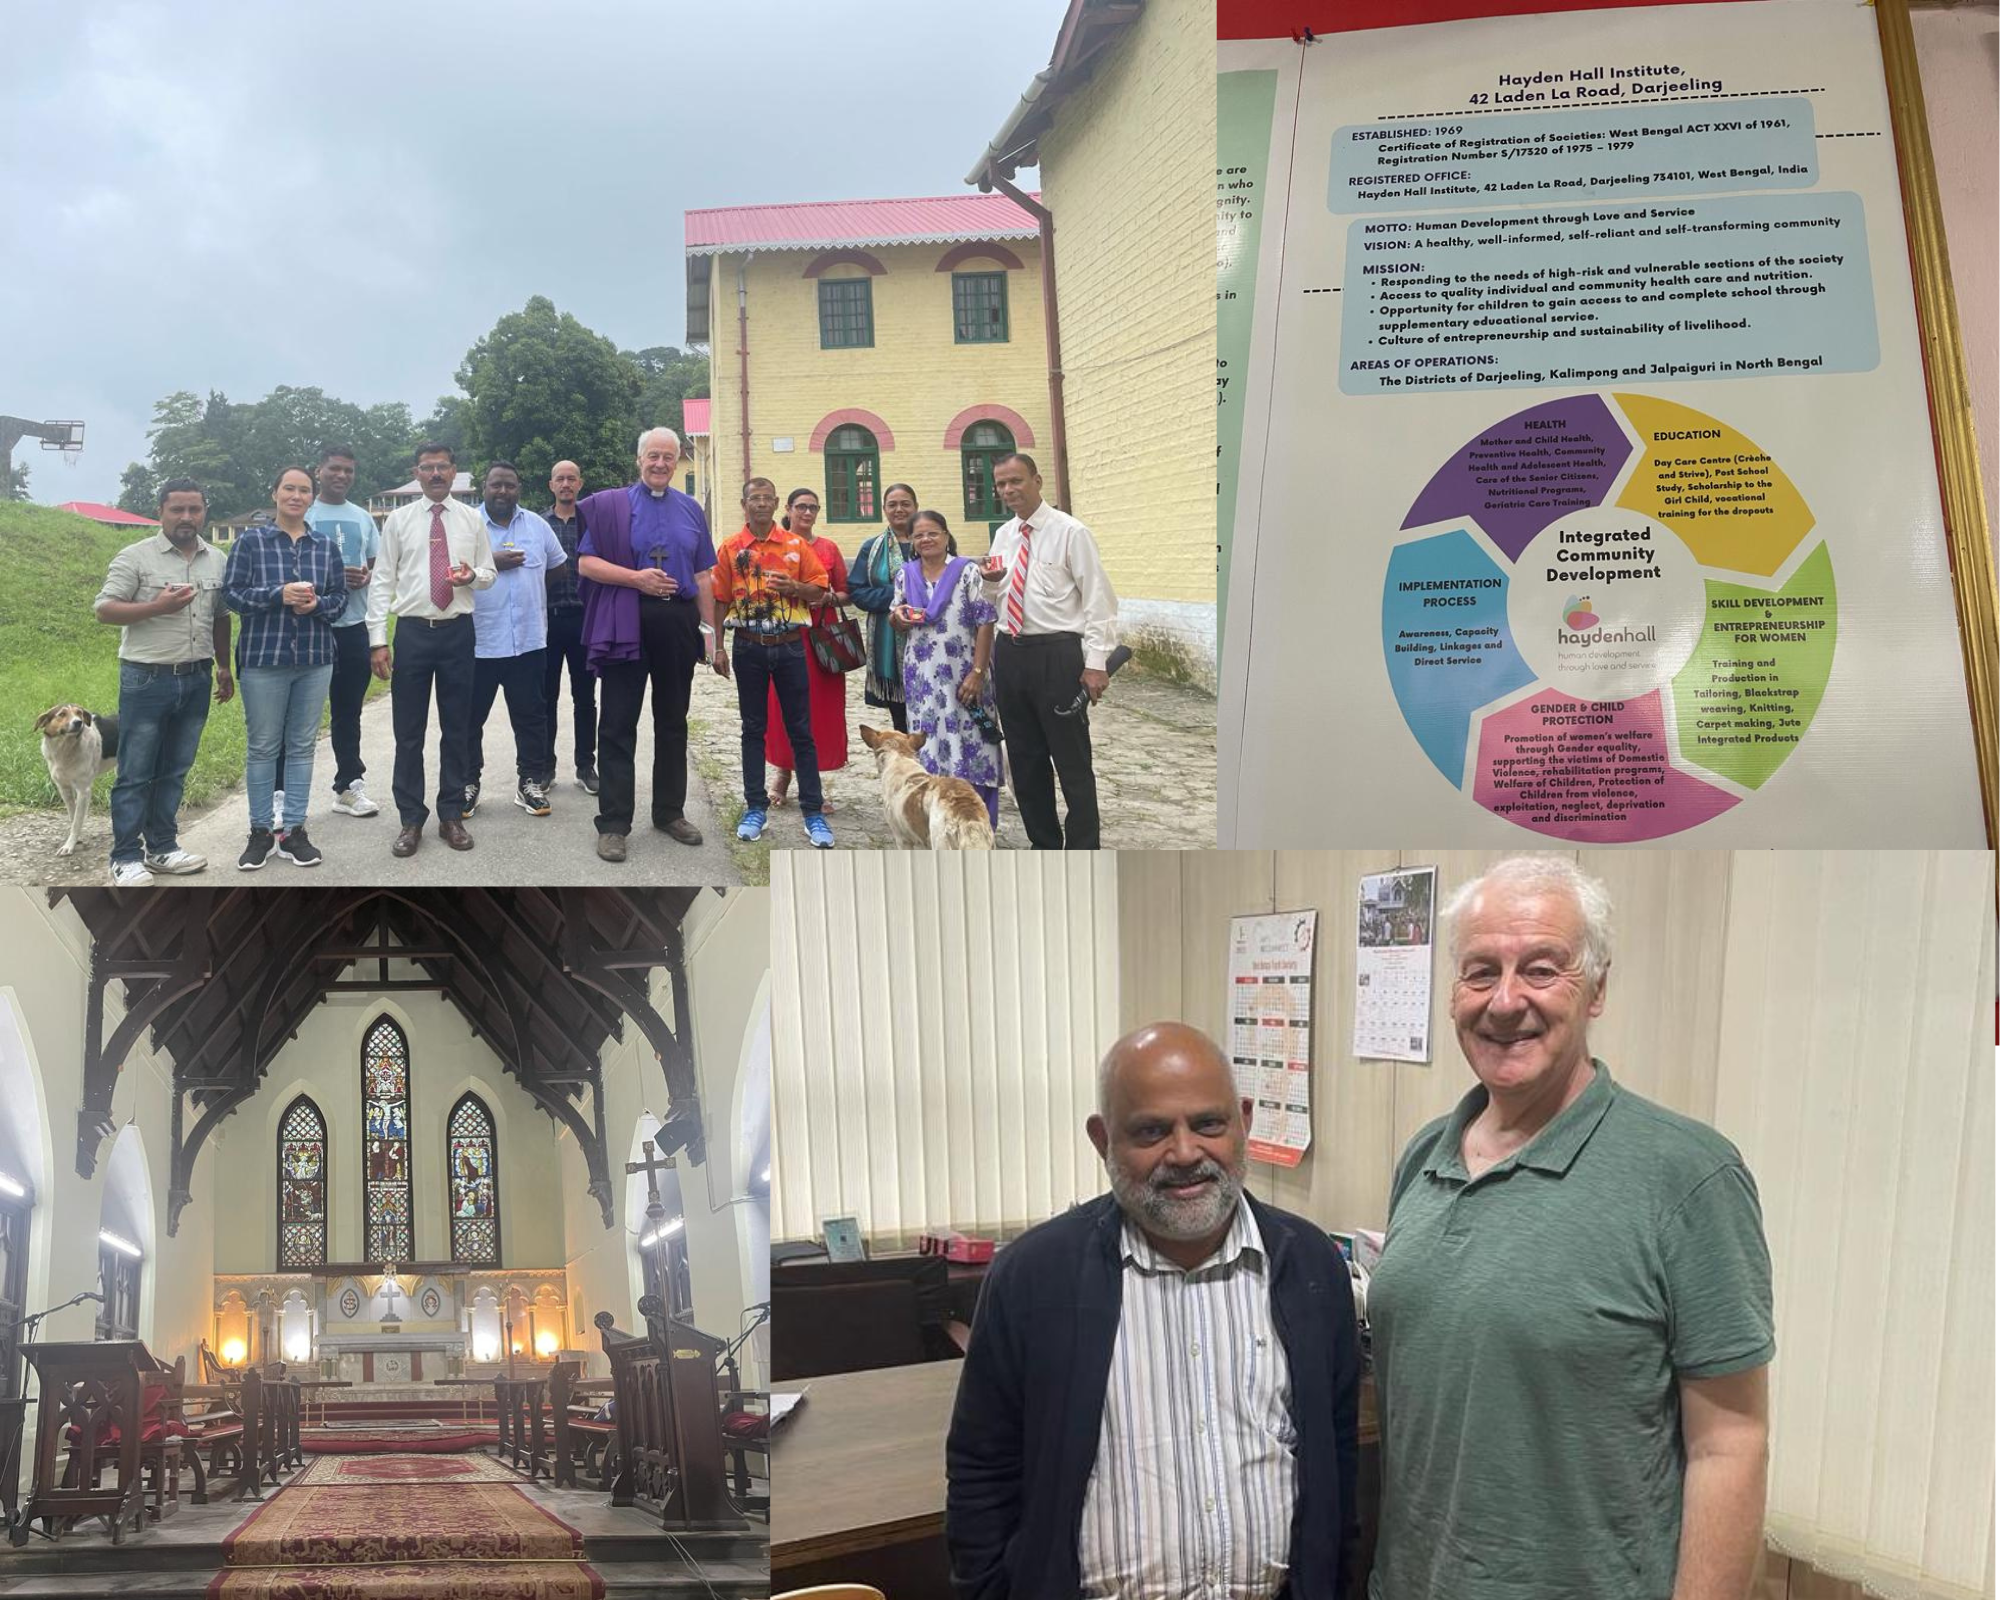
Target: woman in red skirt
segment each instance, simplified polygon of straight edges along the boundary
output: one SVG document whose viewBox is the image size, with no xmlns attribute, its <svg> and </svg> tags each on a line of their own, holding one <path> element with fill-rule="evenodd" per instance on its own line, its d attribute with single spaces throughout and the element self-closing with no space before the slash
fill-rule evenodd
<svg viewBox="0 0 2000 1600">
<path fill-rule="evenodd" d="M 826 670 L 808 644 L 806 660 L 811 727 L 821 775 L 842 767 L 847 763 L 846 692 L 844 675 Z M 848 599 L 848 576 L 844 557 L 833 540 L 813 535 L 821 507 L 818 493 L 810 488 L 792 490 L 781 525 L 807 541 L 829 574 L 833 592 L 829 604 L 813 612 L 816 623 Z M 774 809 L 785 806 L 793 773 L 794 757 L 772 687 L 765 750 L 766 761 L 777 770 L 767 798 Z M 830 799 L 822 807 L 828 813 L 835 809 Z"/>
</svg>

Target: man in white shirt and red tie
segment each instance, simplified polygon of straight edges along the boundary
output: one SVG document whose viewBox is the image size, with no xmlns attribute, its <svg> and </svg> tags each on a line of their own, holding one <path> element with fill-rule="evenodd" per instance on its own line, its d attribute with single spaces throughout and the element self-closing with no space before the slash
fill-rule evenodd
<svg viewBox="0 0 2000 1600">
<path fill-rule="evenodd" d="M 1080 690 L 1095 705 L 1108 683 L 1107 659 L 1117 643 L 1117 601 L 1087 527 L 1041 499 L 1041 479 L 1031 457 L 1017 453 L 1001 457 L 994 467 L 994 488 L 1015 520 L 1000 529 L 982 570 L 988 596 L 998 612 L 994 654 L 995 689 L 1016 801 L 1034 849 L 1094 849 L 1099 847 L 1099 817 L 1086 707 L 1076 708 Z M 1067 815 L 1059 821 L 1054 794 L 1060 780 Z"/>
<path fill-rule="evenodd" d="M 440 725 L 439 835 L 452 849 L 467 850 L 473 842 L 462 821 L 469 771 L 475 647 L 473 590 L 491 587 L 497 571 L 483 515 L 450 494 L 457 471 L 452 450 L 440 443 L 419 445 L 414 460 L 422 497 L 393 511 L 383 525 L 376 580 L 371 583 L 367 616 L 372 668 L 377 677 L 390 681 L 396 750 L 392 788 L 402 826 L 391 853 L 403 858 L 415 854 L 427 819 L 424 746 L 434 685 Z M 399 620 L 393 667 L 386 622 L 392 610 Z"/>
</svg>

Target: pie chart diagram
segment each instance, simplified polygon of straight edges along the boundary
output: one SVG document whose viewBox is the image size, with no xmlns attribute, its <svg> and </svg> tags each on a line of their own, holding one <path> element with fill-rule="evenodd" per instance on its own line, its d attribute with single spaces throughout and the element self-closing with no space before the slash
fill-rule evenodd
<svg viewBox="0 0 2000 1600">
<path fill-rule="evenodd" d="M 1418 495 L 1389 554 L 1382 605 L 1384 663 L 1401 712 L 1421 751 L 1449 782 L 1491 812 L 1537 833 L 1578 842 L 1621 843 L 1669 837 L 1725 812 L 1762 788 L 1809 732 L 1831 672 L 1837 633 L 1834 571 L 1809 507 L 1777 462 L 1730 425 L 1687 406 L 1638 394 L 1581 394 L 1524 409 L 1484 430 L 1448 460 Z"/>
</svg>

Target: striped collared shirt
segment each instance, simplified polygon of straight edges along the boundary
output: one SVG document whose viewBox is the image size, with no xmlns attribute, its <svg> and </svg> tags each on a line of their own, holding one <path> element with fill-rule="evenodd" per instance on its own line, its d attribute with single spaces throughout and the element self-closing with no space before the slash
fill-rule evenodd
<svg viewBox="0 0 2000 1600">
<path fill-rule="evenodd" d="M 1249 1207 L 1241 1202 L 1219 1250 L 1199 1266 L 1185 1272 L 1159 1253 L 1128 1217 L 1123 1223 L 1122 1301 L 1096 1461 L 1085 1495 L 1079 1542 L 1083 1597 L 1093 1600 L 1270 1600 L 1285 1584 L 1297 1477 L 1289 1371 L 1271 1313 L 1268 1255 Z"/>
<path fill-rule="evenodd" d="M 349 603 L 341 551 L 336 541 L 309 528 L 296 540 L 275 524 L 246 526 L 234 541 L 226 569 L 224 599 L 229 609 L 242 615 L 240 663 L 245 668 L 330 665 L 338 652 L 330 627 Z M 296 582 L 311 583 L 319 596 L 318 609 L 300 616 L 282 603 L 282 586 Z"/>
</svg>

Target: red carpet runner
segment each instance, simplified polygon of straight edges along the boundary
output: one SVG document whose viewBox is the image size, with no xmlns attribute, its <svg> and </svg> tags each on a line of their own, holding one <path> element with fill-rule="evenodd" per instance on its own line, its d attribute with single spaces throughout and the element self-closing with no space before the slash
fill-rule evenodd
<svg viewBox="0 0 2000 1600">
<path fill-rule="evenodd" d="M 451 1454 L 498 1444 L 498 1430 L 476 1428 L 435 1432 L 362 1428 L 311 1430 L 302 1432 L 302 1445 L 306 1454 Z"/>
<path fill-rule="evenodd" d="M 597 1572 L 581 1561 L 582 1535 L 535 1504 L 518 1487 L 474 1482 L 391 1483 L 349 1487 L 287 1486 L 225 1540 L 225 1567 L 209 1586 L 210 1600 L 383 1600 L 389 1596 L 431 1600 L 602 1600 L 604 1585 Z"/>
<path fill-rule="evenodd" d="M 483 1454 L 423 1454 L 403 1456 L 330 1455 L 313 1459 L 291 1481 L 291 1487 L 364 1486 L 387 1483 L 519 1483 L 519 1476 L 493 1457 Z"/>
</svg>

